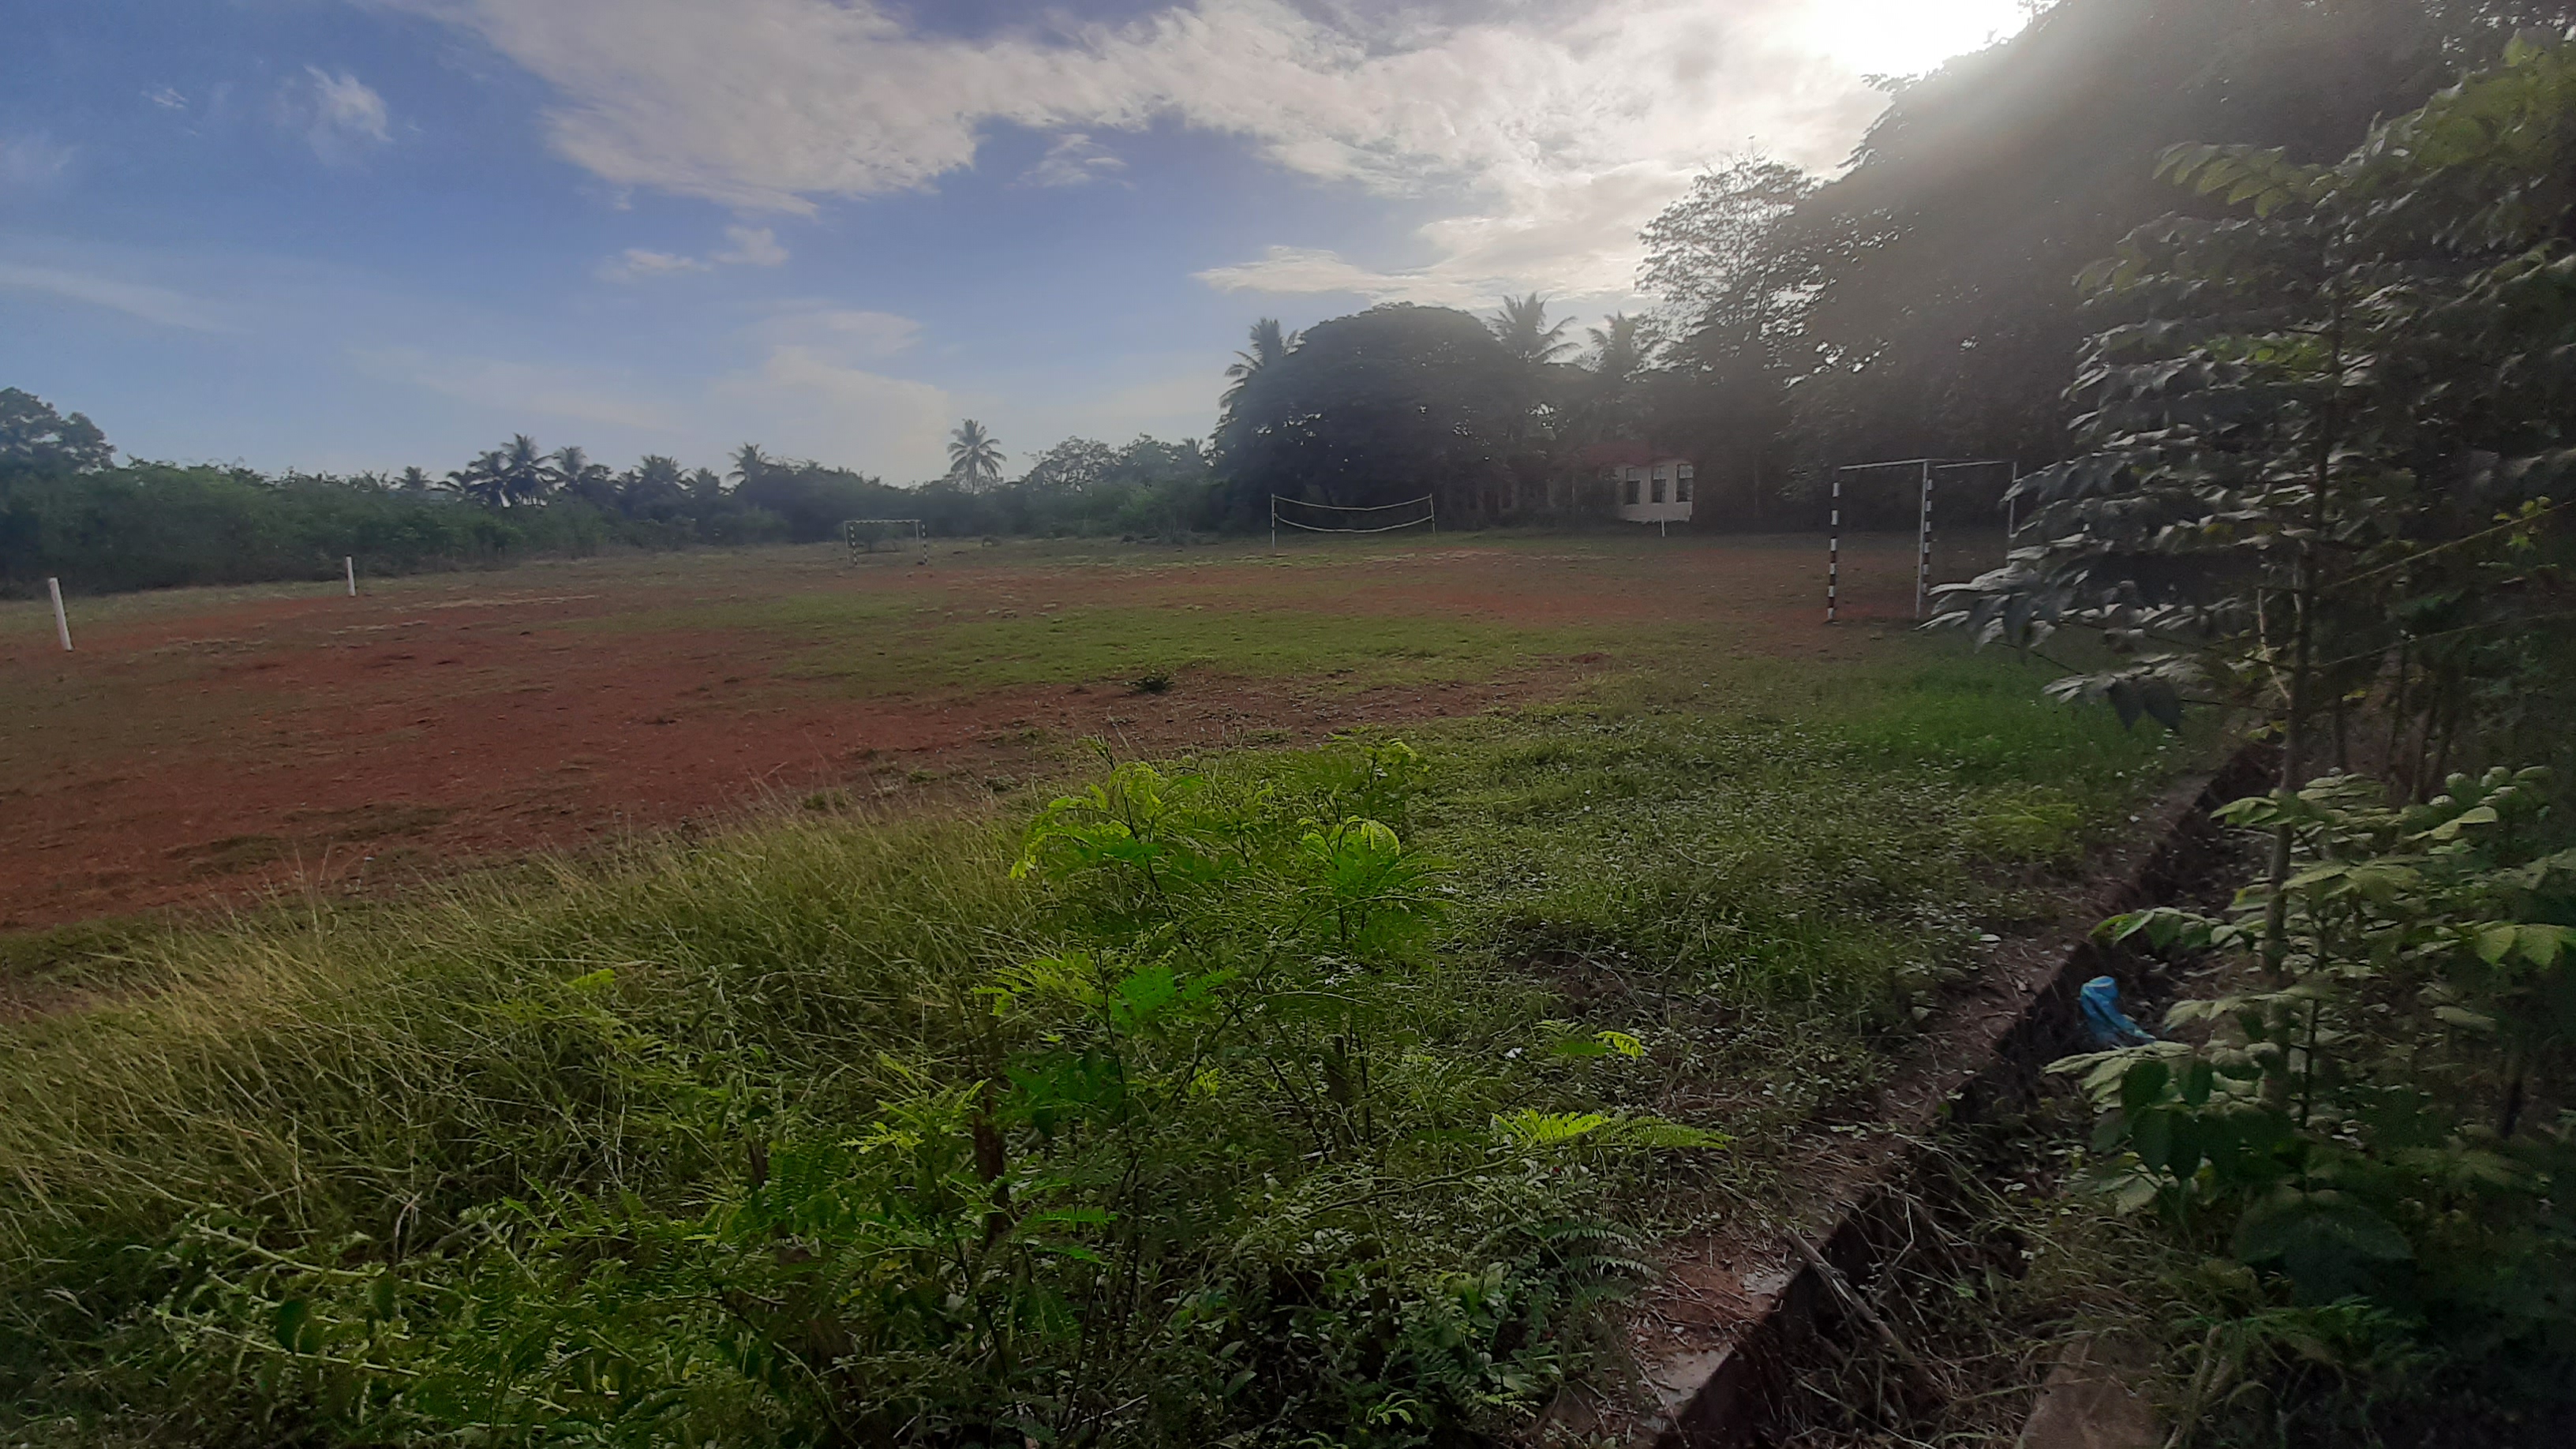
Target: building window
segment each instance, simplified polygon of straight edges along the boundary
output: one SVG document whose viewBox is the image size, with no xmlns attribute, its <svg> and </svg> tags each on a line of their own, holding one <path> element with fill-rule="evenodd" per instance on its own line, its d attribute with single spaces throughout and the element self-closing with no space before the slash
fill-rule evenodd
<svg viewBox="0 0 2576 1449">
<path fill-rule="evenodd" d="M 1677 470 L 1674 498 L 1678 503 L 1689 503 L 1693 501 L 1694 468 L 1686 465 Z"/>
<path fill-rule="evenodd" d="M 1639 502 L 1640 480 L 1632 469 L 1626 475 L 1624 489 L 1624 502 L 1628 505 L 1634 505 Z"/>
<path fill-rule="evenodd" d="M 1666 480 L 1662 470 L 1657 469 L 1652 481 L 1651 496 L 1652 502 L 1659 504 L 1666 502 Z"/>
</svg>

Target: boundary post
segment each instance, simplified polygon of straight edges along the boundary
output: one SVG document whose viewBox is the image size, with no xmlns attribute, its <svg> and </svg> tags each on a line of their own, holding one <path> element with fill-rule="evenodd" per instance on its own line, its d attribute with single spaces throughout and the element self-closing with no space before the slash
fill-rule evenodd
<svg viewBox="0 0 2576 1449">
<path fill-rule="evenodd" d="M 344 570 L 346 579 L 348 596 L 353 598 L 357 596 L 354 571 L 354 556 L 344 556 Z"/>
<path fill-rule="evenodd" d="M 49 576 L 47 582 L 61 647 L 66 652 L 72 651 L 73 647 L 58 578 Z"/>
<path fill-rule="evenodd" d="M 1272 494 L 1269 499 L 1270 527 L 1270 551 L 1274 556 L 1278 551 L 1278 504 L 1276 495 Z"/>
<path fill-rule="evenodd" d="M 1841 519 L 1842 471 L 1838 469 L 1833 478 L 1831 495 L 1832 499 L 1829 527 L 1828 581 L 1826 622 L 1830 625 L 1838 621 L 1839 532 Z"/>
<path fill-rule="evenodd" d="M 1918 567 L 1914 611 L 1914 618 L 1919 622 L 1924 616 L 1932 558 L 1932 522 L 1933 464 L 1931 460 L 1924 460 L 1921 475 L 1920 513 L 1918 524 Z"/>
</svg>

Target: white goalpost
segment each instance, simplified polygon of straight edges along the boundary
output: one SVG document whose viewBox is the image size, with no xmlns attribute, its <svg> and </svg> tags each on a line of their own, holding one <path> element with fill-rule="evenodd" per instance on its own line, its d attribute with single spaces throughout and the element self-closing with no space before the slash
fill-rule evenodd
<svg viewBox="0 0 2576 1449">
<path fill-rule="evenodd" d="M 862 554 L 875 552 L 878 543 L 889 538 L 909 537 L 927 556 L 929 545 L 924 521 L 917 518 L 862 518 L 843 521 L 842 530 L 850 561 L 854 566 Z"/>
<path fill-rule="evenodd" d="M 1834 471 L 1829 522 L 1826 623 L 1839 621 L 1839 547 L 1842 528 L 1845 478 L 1851 474 L 1900 469 L 1913 471 L 1918 492 L 1916 566 L 1913 618 L 1924 619 L 1933 578 L 1935 485 L 1942 475 L 1977 469 L 2008 468 L 2011 482 L 2018 482 L 2018 461 L 2003 459 L 1949 460 L 1929 457 L 1842 465 Z M 2007 540 L 2013 531 L 2012 504 L 2008 488 L 2005 500 Z"/>
<path fill-rule="evenodd" d="M 1270 494 L 1271 550 L 1277 552 L 1280 527 L 1318 533 L 1376 534 L 1423 526 L 1437 539 L 1436 496 L 1431 494 L 1386 505 L 1351 506 L 1316 503 L 1275 494 Z M 1282 509 L 1307 511 L 1309 517 L 1320 515 L 1350 515 L 1344 522 L 1307 522 Z M 1414 515 L 1391 519 L 1386 516 L 1399 513 Z"/>
</svg>

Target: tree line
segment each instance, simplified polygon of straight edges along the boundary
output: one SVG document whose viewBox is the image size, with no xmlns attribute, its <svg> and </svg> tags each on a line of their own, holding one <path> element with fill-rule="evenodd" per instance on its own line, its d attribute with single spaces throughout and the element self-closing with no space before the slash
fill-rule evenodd
<svg viewBox="0 0 2576 1449">
<path fill-rule="evenodd" d="M 722 472 L 654 454 L 616 471 L 575 445 L 548 449 L 524 433 L 440 476 L 418 467 L 344 475 L 124 460 L 89 418 L 14 388 L 0 389 L 0 597 L 39 593 L 49 575 L 82 592 L 336 576 L 344 555 L 374 573 L 494 563 L 535 555 L 583 555 L 605 548 L 807 542 L 836 538 L 849 518 L 919 518 L 933 537 L 975 537 L 995 534 L 1177 536 L 1203 524 L 1211 457 L 1198 443 L 1139 438 L 1120 448 L 1076 437 L 1042 453 L 1020 479 L 1002 482 L 1000 444 L 972 419 L 960 427 L 959 463 L 944 477 L 906 488 L 852 470 L 740 446 Z"/>
<path fill-rule="evenodd" d="M 1723 527 L 1814 526 L 1837 464 L 1926 456 L 2007 459 L 2035 468 L 2063 457 L 2075 411 L 2062 394 L 2064 370 L 2085 337 L 2076 274 L 2132 230 L 2172 209 L 2155 158 L 2173 143 L 2243 144 L 2311 163 L 2335 159 L 2374 118 L 2408 112 L 2463 74 L 2495 62 L 2517 28 L 2565 28 L 2576 16 L 2568 0 L 2058 0 L 2013 39 L 1914 78 L 1884 81 L 1890 100 L 1842 172 L 1830 178 L 1756 154 L 1710 170 L 1644 229 L 1640 289 L 1657 304 L 1643 316 L 1612 316 L 1579 347 L 1536 296 L 1511 299 L 1486 319 L 1445 308 L 1387 305 L 1287 335 L 1265 320 L 1234 370 L 1217 436 L 1225 493 L 1215 516 L 1248 523 L 1272 492 L 1352 506 L 1436 492 L 1442 517 L 1469 523 L 1559 518 L 1602 503 L 1593 445 L 1629 441 L 1697 463 L 1699 522 Z M 1906 505 L 1893 488 L 1849 499 L 1865 524 L 1896 525 Z"/>
</svg>

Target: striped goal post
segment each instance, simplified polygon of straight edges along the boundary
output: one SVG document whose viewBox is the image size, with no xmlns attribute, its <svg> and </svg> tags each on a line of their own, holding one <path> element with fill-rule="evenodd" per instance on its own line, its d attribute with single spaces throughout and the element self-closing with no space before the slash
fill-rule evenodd
<svg viewBox="0 0 2576 1449">
<path fill-rule="evenodd" d="M 873 554 L 879 542 L 892 538 L 903 538 L 907 529 L 910 539 L 926 555 L 929 549 L 925 522 L 917 518 L 861 518 L 844 520 L 842 533 L 850 561 L 854 566 L 863 553 Z"/>
<path fill-rule="evenodd" d="M 2006 459 L 1943 459 L 1930 457 L 1841 465 L 1834 472 L 1829 520 L 1826 623 L 1839 621 L 1839 547 L 1843 514 L 1844 481 L 1848 475 L 1879 470 L 1914 470 L 1918 489 L 1916 571 L 1914 617 L 1918 622 L 1926 616 L 1929 594 L 1933 585 L 1934 507 L 1936 485 L 1941 475 L 1973 469 L 2009 468 L 2012 482 L 2018 483 L 2018 461 Z M 2008 488 L 2005 501 L 2007 538 L 2013 532 L 2012 501 Z"/>
</svg>

